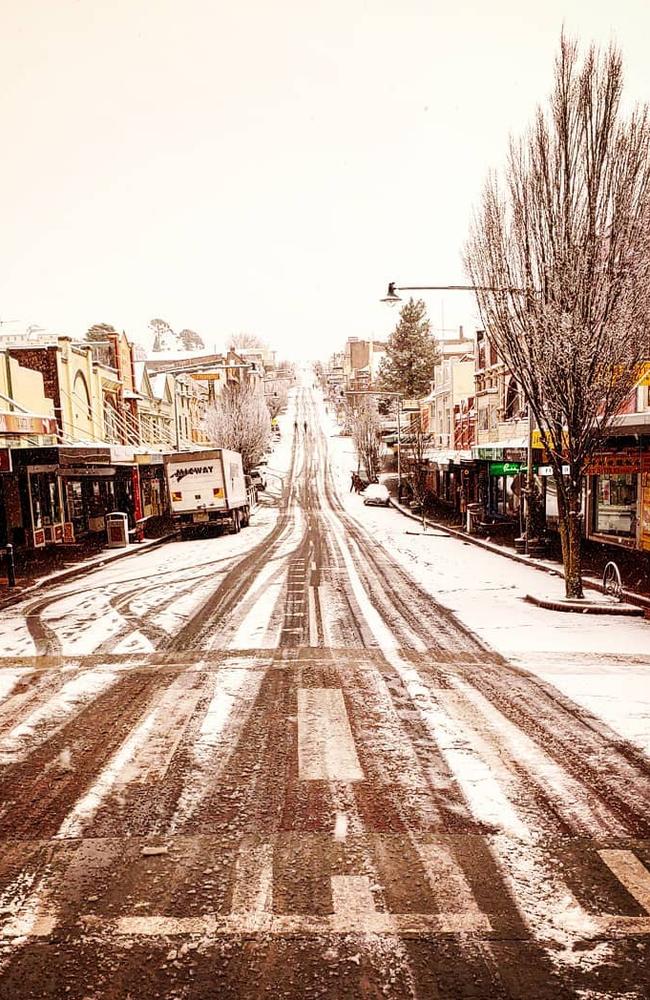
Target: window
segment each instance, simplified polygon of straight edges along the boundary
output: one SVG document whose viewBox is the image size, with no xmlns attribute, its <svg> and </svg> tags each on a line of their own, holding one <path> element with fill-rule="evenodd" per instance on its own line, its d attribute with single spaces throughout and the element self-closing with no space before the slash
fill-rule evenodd
<svg viewBox="0 0 650 1000">
<path fill-rule="evenodd" d="M 504 415 L 506 420 L 514 419 L 520 415 L 521 411 L 519 388 L 515 378 L 511 377 L 508 383 L 506 394 L 505 411 Z"/>
<path fill-rule="evenodd" d="M 73 420 L 75 429 L 80 429 L 86 431 L 92 427 L 92 412 L 88 387 L 84 375 L 79 370 L 75 376 L 73 388 Z"/>
<path fill-rule="evenodd" d="M 636 535 L 638 474 L 612 474 L 596 476 L 594 515 L 594 531 L 600 534 L 614 535 L 618 537 L 634 538 Z"/>
</svg>

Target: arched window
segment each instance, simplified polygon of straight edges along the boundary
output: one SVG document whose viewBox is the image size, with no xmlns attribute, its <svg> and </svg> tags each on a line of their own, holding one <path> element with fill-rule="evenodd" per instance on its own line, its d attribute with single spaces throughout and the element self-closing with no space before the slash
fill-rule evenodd
<svg viewBox="0 0 650 1000">
<path fill-rule="evenodd" d="M 89 434 L 92 438 L 92 411 L 89 392 L 86 380 L 82 372 L 78 371 L 75 376 L 73 387 L 73 420 L 75 430 Z"/>
<path fill-rule="evenodd" d="M 519 388 L 515 378 L 511 377 L 509 381 L 506 394 L 505 415 L 505 420 L 514 419 L 521 415 L 522 406 L 520 397 Z"/>
</svg>

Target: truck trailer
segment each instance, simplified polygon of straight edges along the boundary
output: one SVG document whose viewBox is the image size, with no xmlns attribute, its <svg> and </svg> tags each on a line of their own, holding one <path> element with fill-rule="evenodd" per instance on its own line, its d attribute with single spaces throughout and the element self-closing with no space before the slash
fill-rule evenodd
<svg viewBox="0 0 650 1000">
<path fill-rule="evenodd" d="M 227 525 L 235 533 L 250 523 L 251 495 L 246 486 L 240 453 L 223 449 L 200 450 L 164 455 L 164 462 L 173 518 L 183 537 L 195 532 L 199 528 Z"/>
</svg>

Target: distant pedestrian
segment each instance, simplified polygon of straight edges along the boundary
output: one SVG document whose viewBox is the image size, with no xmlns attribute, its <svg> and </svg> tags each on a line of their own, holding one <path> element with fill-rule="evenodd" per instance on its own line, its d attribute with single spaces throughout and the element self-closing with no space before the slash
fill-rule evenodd
<svg viewBox="0 0 650 1000">
<path fill-rule="evenodd" d="M 304 421 L 303 428 L 304 426 L 304 431 L 306 434 L 307 430 L 307 421 Z"/>
<path fill-rule="evenodd" d="M 352 472 L 351 475 L 351 481 L 350 492 L 354 492 L 356 485 L 356 473 Z"/>
<path fill-rule="evenodd" d="M 298 422 L 296 421 L 294 421 L 294 431 L 297 432 L 298 428 Z"/>
</svg>

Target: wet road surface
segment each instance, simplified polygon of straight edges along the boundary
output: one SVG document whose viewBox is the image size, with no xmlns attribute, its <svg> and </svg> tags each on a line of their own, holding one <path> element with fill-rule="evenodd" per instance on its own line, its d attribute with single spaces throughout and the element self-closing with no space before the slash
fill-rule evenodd
<svg viewBox="0 0 650 1000">
<path fill-rule="evenodd" d="M 238 536 L 164 546 L 154 573 L 143 555 L 113 575 L 101 571 L 62 589 L 53 588 L 13 611 L 17 646 L 5 648 L 0 674 L 0 998 L 290 997 L 553 998 L 647 997 L 650 978 L 650 770 L 645 757 L 552 687 L 503 660 L 432 600 L 346 511 L 335 488 L 318 402 L 309 390 L 299 390 L 296 403 L 299 428 L 279 505 L 244 552 Z"/>
</svg>

